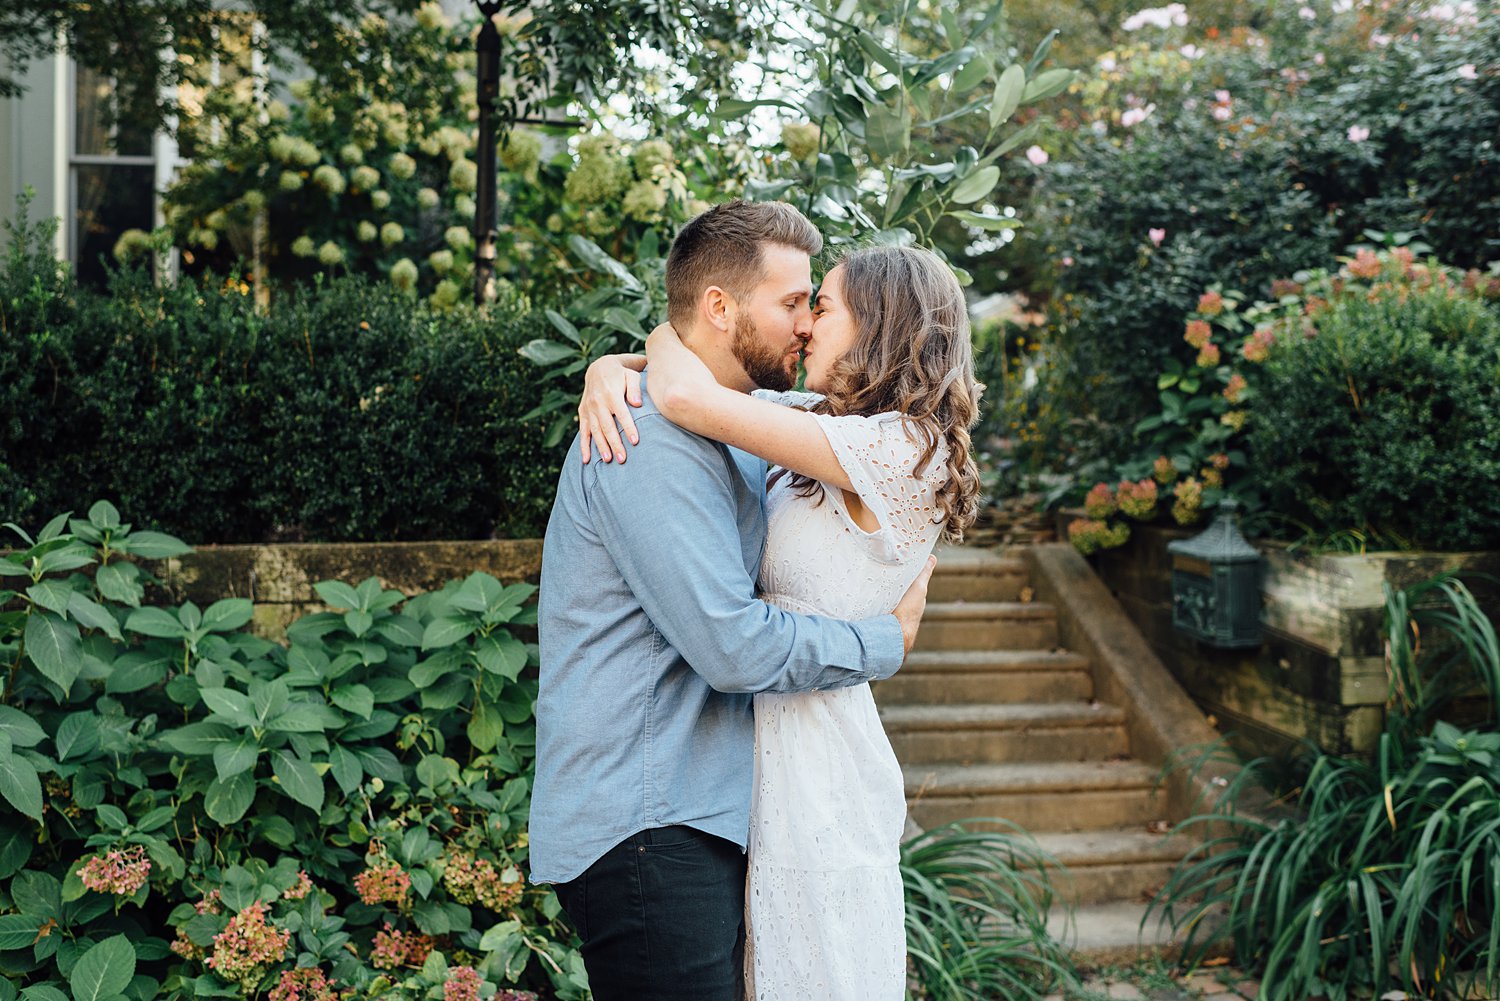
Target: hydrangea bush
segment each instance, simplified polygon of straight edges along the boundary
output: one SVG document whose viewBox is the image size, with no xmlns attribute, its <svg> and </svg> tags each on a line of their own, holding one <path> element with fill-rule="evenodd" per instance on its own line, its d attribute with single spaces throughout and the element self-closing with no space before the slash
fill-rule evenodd
<svg viewBox="0 0 1500 1001">
<path fill-rule="evenodd" d="M 1152 521 L 1157 484 L 1172 491 L 1171 519 L 1178 525 L 1192 525 L 1228 491 L 1241 501 L 1256 529 L 1327 544 L 1405 548 L 1488 548 L 1500 543 L 1486 512 L 1500 482 L 1500 470 L 1487 455 L 1500 423 L 1491 373 L 1500 365 L 1500 268 L 1459 270 L 1417 256 L 1423 245 L 1382 247 L 1355 245 L 1335 269 L 1308 270 L 1272 283 L 1275 297 L 1250 304 L 1242 290 L 1203 291 L 1181 334 L 1192 359 L 1171 358 L 1156 379 L 1160 411 L 1138 422 L 1134 430 L 1136 457 L 1115 467 L 1120 485 L 1097 482 L 1084 502 L 1086 516 L 1070 525 L 1070 539 L 1085 553 L 1124 544 L 1129 528 L 1118 516 Z M 1452 506 L 1432 500 L 1415 509 L 1405 500 L 1414 495 L 1453 498 Z"/>
<path fill-rule="evenodd" d="M 154 579 L 141 562 L 183 555 L 188 548 L 169 535 L 135 530 L 105 501 L 81 518 L 57 517 L 32 535 L 12 526 L 19 549 L 0 559 L 0 798 L 0 997 L 72 997 L 333 999 L 585 997 L 587 978 L 553 893 L 524 883 L 535 699 L 532 587 L 477 574 L 416 598 L 382 588 L 376 580 L 317 584 L 327 609 L 293 621 L 282 644 L 243 632 L 253 610 L 245 598 L 161 608 L 143 603 Z"/>
</svg>

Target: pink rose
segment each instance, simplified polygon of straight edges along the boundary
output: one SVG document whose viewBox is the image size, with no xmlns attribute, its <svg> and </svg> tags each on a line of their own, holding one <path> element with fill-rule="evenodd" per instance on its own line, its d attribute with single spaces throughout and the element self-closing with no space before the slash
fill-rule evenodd
<svg viewBox="0 0 1500 1001">
<path fill-rule="evenodd" d="M 1148 230 L 1148 236 L 1154 246 L 1159 247 L 1165 238 L 1167 231 L 1163 228 L 1152 228 Z"/>
</svg>

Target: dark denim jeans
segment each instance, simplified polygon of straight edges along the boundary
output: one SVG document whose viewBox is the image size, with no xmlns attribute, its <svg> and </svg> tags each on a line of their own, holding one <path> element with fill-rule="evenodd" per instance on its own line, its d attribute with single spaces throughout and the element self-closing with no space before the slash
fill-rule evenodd
<svg viewBox="0 0 1500 1001">
<path fill-rule="evenodd" d="M 737 1001 L 742 996 L 746 857 L 736 844 L 689 827 L 675 826 L 639 831 L 609 851 L 576 879 L 556 886 L 558 897 L 582 938 L 582 954 L 596 1001 Z"/>
</svg>

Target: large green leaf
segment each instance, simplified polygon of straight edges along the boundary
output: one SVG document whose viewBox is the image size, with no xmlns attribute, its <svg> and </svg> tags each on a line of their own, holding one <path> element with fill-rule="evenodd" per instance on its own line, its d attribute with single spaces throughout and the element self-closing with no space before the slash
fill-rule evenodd
<svg viewBox="0 0 1500 1001">
<path fill-rule="evenodd" d="M 143 690 L 159 683 L 166 677 L 167 661 L 163 656 L 142 651 L 133 651 L 123 655 L 113 663 L 110 675 L 105 679 L 105 692 L 112 694 L 128 694 Z"/>
<path fill-rule="evenodd" d="M 364 719 L 368 720 L 374 707 L 374 697 L 369 688 L 361 684 L 337 686 L 330 694 L 330 699 L 335 705 Z"/>
<path fill-rule="evenodd" d="M 221 746 L 236 737 L 236 731 L 220 722 L 202 721 L 188 724 L 182 727 L 163 733 L 158 739 L 166 746 L 177 753 L 196 756 L 212 754 Z"/>
<path fill-rule="evenodd" d="M 116 618 L 103 606 L 81 592 L 70 592 L 67 609 L 69 614 L 75 621 L 88 628 L 98 629 L 117 641 L 123 638 Z"/>
<path fill-rule="evenodd" d="M 165 559 L 183 555 L 192 551 L 191 547 L 175 537 L 155 531 L 137 531 L 117 543 L 117 548 L 146 559 Z"/>
<path fill-rule="evenodd" d="M 466 617 L 452 616 L 443 616 L 430 621 L 423 632 L 422 649 L 427 650 L 449 646 L 460 641 L 473 633 L 476 627 L 474 621 Z"/>
<path fill-rule="evenodd" d="M 34 870 L 26 870 L 19 873 L 11 883 L 9 890 L 15 908 L 23 914 L 43 919 L 59 917 L 62 909 L 61 884 L 57 878 L 47 873 Z"/>
<path fill-rule="evenodd" d="M 1026 87 L 1025 71 L 1020 65 L 1010 65 L 1002 72 L 997 82 L 990 111 L 990 124 L 992 129 L 1007 121 L 1018 107 Z"/>
<path fill-rule="evenodd" d="M 344 747 L 336 745 L 329 751 L 330 772 L 341 790 L 347 795 L 353 792 L 358 786 L 362 778 L 363 772 L 358 759 Z"/>
<path fill-rule="evenodd" d="M 14 747 L 33 747 L 47 737 L 45 731 L 31 716 L 17 709 L 7 706 L 0 706 L 0 732 L 9 738 Z"/>
<path fill-rule="evenodd" d="M 969 204 L 984 198 L 993 191 L 1000 178 L 1000 170 L 998 166 L 991 165 L 980 168 L 966 177 L 955 186 L 950 196 L 952 201 L 959 204 Z"/>
<path fill-rule="evenodd" d="M 331 608 L 354 609 L 364 609 L 365 605 L 353 587 L 340 581 L 329 580 L 316 583 L 313 588 Z"/>
<path fill-rule="evenodd" d="M 203 700 L 210 710 L 235 726 L 244 727 L 254 726 L 259 722 L 250 698 L 246 695 L 227 688 L 203 688 L 200 693 Z"/>
<path fill-rule="evenodd" d="M 215 746 L 213 752 L 213 757 L 218 778 L 226 779 L 253 770 L 260 748 L 255 739 L 248 735 L 242 735 Z"/>
<path fill-rule="evenodd" d="M 475 652 L 481 666 L 485 670 L 502 676 L 513 681 L 526 666 L 527 652 L 524 644 L 510 633 L 498 631 L 476 641 Z"/>
<path fill-rule="evenodd" d="M 249 599 L 239 598 L 217 600 L 203 612 L 202 627 L 211 632 L 222 633 L 237 630 L 250 622 L 253 616 L 253 604 Z"/>
<path fill-rule="evenodd" d="M 82 652 L 80 635 L 77 626 L 50 612 L 34 612 L 28 619 L 24 634 L 26 652 L 41 673 L 65 692 L 70 689 L 82 666 Z"/>
<path fill-rule="evenodd" d="M 0 951 L 5 951 L 29 948 L 39 939 L 41 921 L 38 917 L 22 914 L 0 916 Z"/>
<path fill-rule="evenodd" d="M 273 770 L 283 792 L 292 798 L 316 811 L 320 811 L 324 802 L 325 788 L 321 777 L 312 763 L 283 751 L 275 751 L 272 756 Z"/>
<path fill-rule="evenodd" d="M 41 820 L 43 803 L 41 784 L 35 766 L 15 752 L 8 737 L 0 734 L 0 795 L 22 814 L 37 820 Z"/>
<path fill-rule="evenodd" d="M 1073 82 L 1075 74 L 1071 69 L 1055 68 L 1043 72 L 1027 83 L 1021 98 L 1022 103 L 1029 103 L 1053 96 L 1063 91 Z"/>
<path fill-rule="evenodd" d="M 100 743 L 99 728 L 101 721 L 94 713 L 80 712 L 68 716 L 59 725 L 54 739 L 59 761 L 65 760 L 72 756 L 84 756 L 98 748 Z"/>
<path fill-rule="evenodd" d="M 107 599 L 134 607 L 138 607 L 144 594 L 144 588 L 140 581 L 140 570 L 132 564 L 125 562 L 116 562 L 99 567 L 95 574 L 95 583 L 102 595 Z"/>
<path fill-rule="evenodd" d="M 72 589 L 66 582 L 59 580 L 44 580 L 27 588 L 26 594 L 36 605 L 66 618 L 70 598 L 73 593 Z"/>
<path fill-rule="evenodd" d="M 125 628 L 130 631 L 153 637 L 172 639 L 178 639 L 186 635 L 186 630 L 178 617 L 161 608 L 149 606 L 135 609 L 127 618 Z"/>
<path fill-rule="evenodd" d="M 221 824 L 231 824 L 240 820 L 254 801 L 255 782 L 249 773 L 242 773 L 227 779 L 215 779 L 204 792 L 205 810 L 210 818 Z"/>
<path fill-rule="evenodd" d="M 130 983 L 135 974 L 136 956 L 135 949 L 124 935 L 116 935 L 95 945 L 82 955 L 72 969 L 69 980 L 74 1001 L 99 1001 L 121 994 Z"/>
</svg>

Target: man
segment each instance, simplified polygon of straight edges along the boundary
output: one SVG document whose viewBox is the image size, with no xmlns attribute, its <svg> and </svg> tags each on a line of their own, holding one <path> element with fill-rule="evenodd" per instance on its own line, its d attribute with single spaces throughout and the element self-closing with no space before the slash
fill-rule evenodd
<svg viewBox="0 0 1500 1001">
<path fill-rule="evenodd" d="M 627 462 L 566 462 L 545 539 L 540 606 L 541 684 L 537 707 L 538 755 L 530 825 L 532 881 L 552 884 L 583 939 L 583 954 L 597 1001 L 733 1001 L 741 990 L 745 861 L 753 771 L 753 693 L 847 686 L 892 675 L 910 648 L 926 600 L 925 572 L 892 615 L 851 623 L 790 613 L 756 599 L 755 580 L 765 539 L 765 462 L 675 427 L 649 401 L 649 373 L 636 423 L 643 433 Z M 810 333 L 810 256 L 822 248 L 813 224 L 786 204 L 731 202 L 708 211 L 685 226 L 668 255 L 666 278 L 672 324 L 723 385 L 742 391 L 792 386 L 801 339 Z"/>
</svg>

